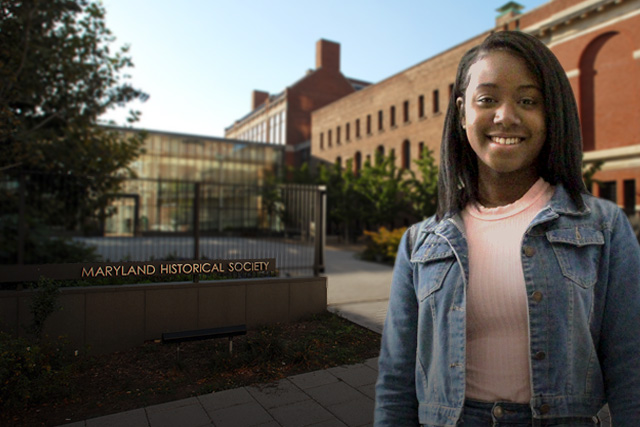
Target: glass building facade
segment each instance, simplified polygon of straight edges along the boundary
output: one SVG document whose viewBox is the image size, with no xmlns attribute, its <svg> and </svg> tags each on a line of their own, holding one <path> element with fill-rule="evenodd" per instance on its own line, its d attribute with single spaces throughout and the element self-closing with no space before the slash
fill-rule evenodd
<svg viewBox="0 0 640 427">
<path fill-rule="evenodd" d="M 126 181 L 121 192 L 112 204 L 113 213 L 107 219 L 105 234 L 113 236 L 167 232 L 190 232 L 194 226 L 194 211 L 197 206 L 199 227 L 202 232 L 218 233 L 230 230 L 259 229 L 272 221 L 265 217 L 266 204 L 264 186 L 282 176 L 284 157 L 284 146 L 192 135 L 147 131 L 145 151 L 131 166 L 138 178 Z M 122 129 L 124 133 L 137 132 L 132 129 Z"/>
</svg>

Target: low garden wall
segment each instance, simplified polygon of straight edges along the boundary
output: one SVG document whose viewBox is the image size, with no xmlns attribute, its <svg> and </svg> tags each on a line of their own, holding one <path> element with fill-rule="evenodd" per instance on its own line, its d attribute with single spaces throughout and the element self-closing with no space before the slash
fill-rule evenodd
<svg viewBox="0 0 640 427">
<path fill-rule="evenodd" d="M 146 341 L 160 339 L 162 333 L 186 330 L 246 324 L 249 330 L 264 325 L 297 320 L 306 316 L 325 312 L 327 304 L 326 277 L 306 277 L 302 278 L 279 278 L 236 280 L 195 283 L 189 282 L 133 285 L 82 287 L 62 288 L 58 300 L 59 309 L 46 322 L 44 333 L 51 337 L 66 336 L 77 351 L 87 350 L 91 355 L 122 350 L 142 344 Z M 33 290 L 0 291 L 0 330 L 20 336 L 25 334 L 25 328 L 32 321 L 30 307 Z"/>
</svg>

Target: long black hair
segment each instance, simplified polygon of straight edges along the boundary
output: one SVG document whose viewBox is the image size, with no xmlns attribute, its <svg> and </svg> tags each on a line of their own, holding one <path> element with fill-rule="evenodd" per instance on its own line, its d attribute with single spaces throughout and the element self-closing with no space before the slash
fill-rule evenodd
<svg viewBox="0 0 640 427">
<path fill-rule="evenodd" d="M 587 192 L 582 176 L 582 142 L 578 112 L 574 96 L 566 74 L 555 55 L 537 38 L 519 31 L 500 31 L 490 35 L 479 45 L 469 50 L 462 58 L 459 64 L 445 119 L 441 148 L 438 188 L 438 204 L 437 217 L 441 219 L 447 214 L 462 210 L 467 203 L 478 200 L 478 160 L 469 143 L 461 122 L 461 114 L 455 102 L 460 97 L 464 99 L 466 90 L 470 80 L 469 69 L 476 62 L 492 51 L 505 51 L 523 59 L 527 67 L 540 83 L 543 93 L 546 128 L 546 139 L 538 158 L 537 167 L 539 175 L 546 181 L 553 185 L 562 184 L 578 207 L 584 205 L 580 194 Z"/>
</svg>

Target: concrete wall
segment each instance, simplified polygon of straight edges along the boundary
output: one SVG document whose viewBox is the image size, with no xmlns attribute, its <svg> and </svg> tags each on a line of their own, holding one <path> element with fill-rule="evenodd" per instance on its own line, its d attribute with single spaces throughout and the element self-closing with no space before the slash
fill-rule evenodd
<svg viewBox="0 0 640 427">
<path fill-rule="evenodd" d="M 186 330 L 246 324 L 249 329 L 264 325 L 297 320 L 305 316 L 321 313 L 326 310 L 327 300 L 326 278 L 321 277 L 306 278 L 233 280 L 201 283 L 176 283 L 141 285 L 105 286 L 62 289 L 59 299 L 60 310 L 54 313 L 47 321 L 45 333 L 51 337 L 66 336 L 77 350 L 88 349 L 92 355 L 122 350 L 142 344 L 146 341 L 160 339 L 162 333 Z M 0 291 L 0 330 L 17 335 L 25 335 L 24 328 L 31 323 L 30 304 L 33 291 Z"/>
</svg>

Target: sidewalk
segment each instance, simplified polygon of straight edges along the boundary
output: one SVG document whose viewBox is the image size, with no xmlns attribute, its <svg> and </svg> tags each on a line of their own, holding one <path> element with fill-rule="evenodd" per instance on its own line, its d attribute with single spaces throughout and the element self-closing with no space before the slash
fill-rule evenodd
<svg viewBox="0 0 640 427">
<path fill-rule="evenodd" d="M 377 375 L 377 359 L 373 358 L 362 364 L 340 367 L 298 375 L 273 383 L 233 389 L 87 420 L 65 425 L 69 427 L 199 427 L 203 426 L 230 427 L 261 426 L 265 427 L 296 426 L 334 427 L 343 426 L 371 426 L 373 421 L 374 386 Z"/>
</svg>

